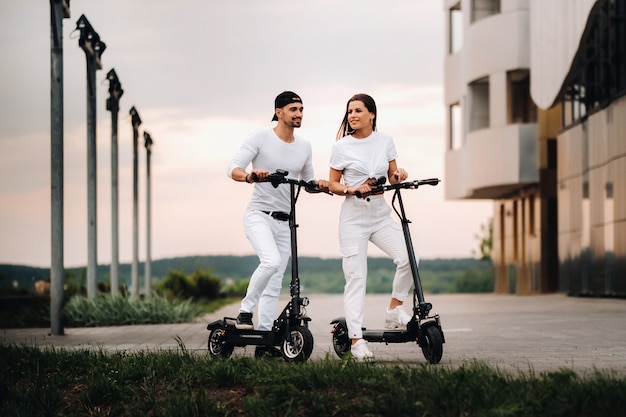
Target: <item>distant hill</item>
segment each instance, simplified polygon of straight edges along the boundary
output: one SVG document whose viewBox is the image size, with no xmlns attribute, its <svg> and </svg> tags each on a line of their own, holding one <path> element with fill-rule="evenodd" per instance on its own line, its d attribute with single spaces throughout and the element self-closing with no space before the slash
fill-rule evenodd
<svg viewBox="0 0 626 417">
<path fill-rule="evenodd" d="M 177 270 L 189 275 L 196 270 L 209 270 L 223 280 L 230 279 L 237 281 L 248 279 L 258 264 L 257 256 L 195 256 L 179 257 L 154 260 L 151 265 L 153 281 L 158 281 L 167 275 L 168 270 Z M 450 292 L 449 285 L 470 272 L 483 274 L 492 273 L 491 263 L 471 258 L 452 258 L 448 259 L 420 259 L 420 272 L 425 291 L 438 292 Z M 298 264 L 300 277 L 304 286 L 325 292 L 341 292 L 343 285 L 343 277 L 340 258 L 300 257 Z M 5 289 L 17 286 L 30 292 L 34 291 L 34 282 L 38 280 L 49 280 L 50 269 L 20 265 L 0 264 L 0 289 Z M 380 257 L 368 258 L 368 291 L 376 291 L 377 287 L 387 289 L 393 277 L 394 265 L 391 259 Z M 120 283 L 131 284 L 131 264 L 120 264 Z M 110 265 L 98 265 L 98 281 L 108 282 L 110 277 Z M 79 280 L 85 281 L 86 267 L 66 268 L 66 274 L 71 274 Z M 144 262 L 139 265 L 140 282 L 144 281 Z M 288 282 L 291 272 L 289 264 L 285 276 L 285 283 Z"/>
</svg>

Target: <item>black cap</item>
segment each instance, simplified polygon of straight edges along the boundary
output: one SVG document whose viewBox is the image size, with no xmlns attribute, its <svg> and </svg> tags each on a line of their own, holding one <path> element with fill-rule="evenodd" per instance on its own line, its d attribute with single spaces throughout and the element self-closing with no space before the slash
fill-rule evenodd
<svg viewBox="0 0 626 417">
<path fill-rule="evenodd" d="M 281 108 L 291 103 L 296 102 L 302 103 L 302 99 L 295 93 L 291 91 L 284 91 L 278 95 L 275 99 L 275 108 Z M 275 111 L 273 116 L 272 121 L 278 121 Z"/>
</svg>

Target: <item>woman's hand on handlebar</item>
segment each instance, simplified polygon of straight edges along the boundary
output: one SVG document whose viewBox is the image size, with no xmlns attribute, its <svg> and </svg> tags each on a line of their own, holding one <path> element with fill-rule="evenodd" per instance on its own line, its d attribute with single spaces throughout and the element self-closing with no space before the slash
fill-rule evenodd
<svg viewBox="0 0 626 417">
<path fill-rule="evenodd" d="M 320 179 L 316 181 L 317 186 L 320 190 L 324 191 L 328 191 L 329 189 L 329 182 L 328 180 Z"/>
<path fill-rule="evenodd" d="M 368 182 L 365 183 L 355 188 L 351 188 L 351 190 L 352 194 L 357 195 L 357 196 L 366 194 L 370 192 L 373 188 Z"/>
<path fill-rule="evenodd" d="M 390 178 L 390 183 L 394 184 L 396 183 L 400 183 L 404 181 L 408 178 L 408 174 L 407 171 L 401 168 L 397 168 Z"/>
<path fill-rule="evenodd" d="M 310 193 L 324 193 L 332 195 L 332 194 L 329 190 L 329 181 L 321 179 L 319 180 L 311 180 L 305 183 L 303 180 L 302 184 L 305 186 L 305 190 Z"/>
<path fill-rule="evenodd" d="M 378 179 L 370 178 L 364 183 L 357 187 L 350 189 L 351 193 L 355 195 L 359 198 L 364 195 L 374 195 L 381 194 L 383 191 L 377 192 L 377 189 L 381 187 L 386 181 L 386 177 L 382 177 Z"/>
</svg>

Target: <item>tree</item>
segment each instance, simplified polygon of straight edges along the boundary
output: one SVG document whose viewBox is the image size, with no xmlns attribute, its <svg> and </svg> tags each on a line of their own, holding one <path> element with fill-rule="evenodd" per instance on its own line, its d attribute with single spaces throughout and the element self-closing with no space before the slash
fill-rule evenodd
<svg viewBox="0 0 626 417">
<path fill-rule="evenodd" d="M 480 260 L 490 261 L 493 247 L 493 218 L 489 218 L 486 224 L 481 224 L 480 229 L 480 233 L 475 234 L 475 236 L 479 241 L 479 248 Z M 476 253 L 473 251 L 474 255 Z"/>
</svg>

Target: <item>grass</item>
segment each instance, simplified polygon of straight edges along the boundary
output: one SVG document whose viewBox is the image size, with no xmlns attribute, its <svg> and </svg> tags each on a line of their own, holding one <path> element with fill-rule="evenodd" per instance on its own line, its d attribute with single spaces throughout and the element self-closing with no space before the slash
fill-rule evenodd
<svg viewBox="0 0 626 417">
<path fill-rule="evenodd" d="M 236 358 L 215 361 L 202 354 L 190 353 L 181 344 L 178 350 L 170 351 L 128 353 L 122 352 L 110 353 L 99 350 L 66 350 L 28 346 L 0 345 L 0 416 L 142 416 L 362 416 L 543 416 L 602 417 L 626 415 L 626 377 L 598 372 L 582 377 L 567 369 L 547 373 L 510 375 L 476 362 L 453 368 L 437 365 L 392 365 L 382 366 L 329 359 L 294 365 L 270 359 Z"/>
</svg>

